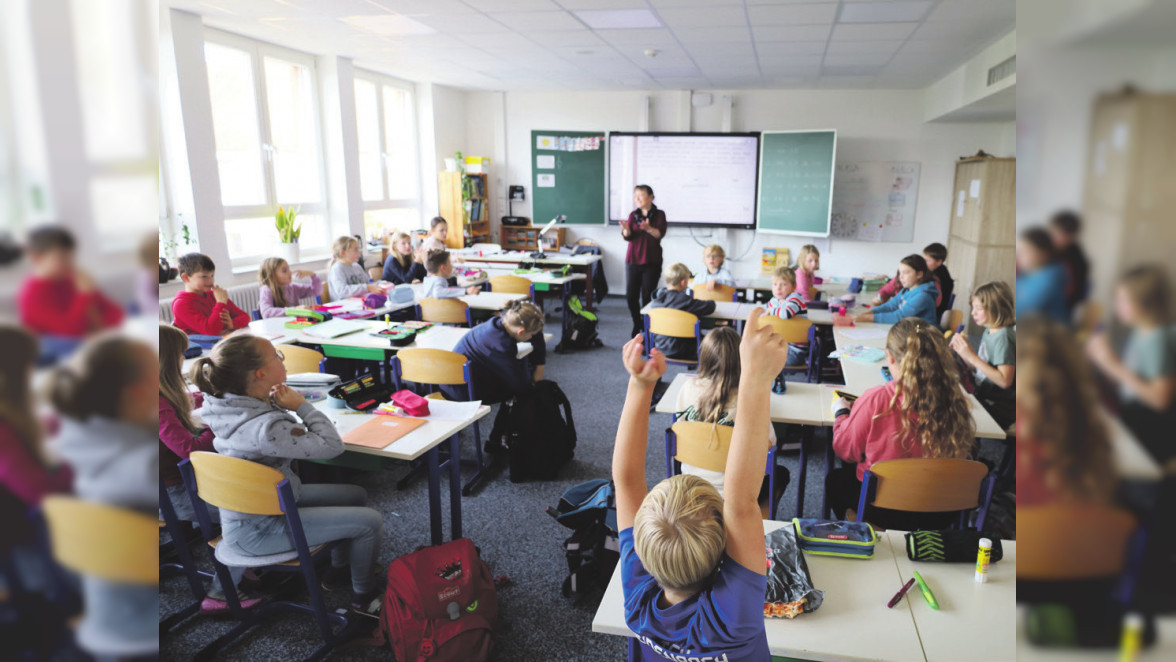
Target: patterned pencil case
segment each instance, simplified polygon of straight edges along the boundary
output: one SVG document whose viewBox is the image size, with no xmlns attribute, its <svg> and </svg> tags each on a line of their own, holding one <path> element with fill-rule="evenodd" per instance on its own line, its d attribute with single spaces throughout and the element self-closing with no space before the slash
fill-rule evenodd
<svg viewBox="0 0 1176 662">
<path fill-rule="evenodd" d="M 808 518 L 793 518 L 793 525 L 800 548 L 807 553 L 818 555 L 837 556 L 848 558 L 871 558 L 877 541 L 876 533 L 868 523 Z"/>
</svg>

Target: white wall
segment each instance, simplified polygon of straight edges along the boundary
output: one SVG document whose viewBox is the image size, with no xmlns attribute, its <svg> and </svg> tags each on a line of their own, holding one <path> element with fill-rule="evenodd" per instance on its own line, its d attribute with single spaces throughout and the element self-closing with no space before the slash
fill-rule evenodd
<svg viewBox="0 0 1176 662">
<path fill-rule="evenodd" d="M 571 130 L 639 130 L 640 103 L 650 96 L 649 131 L 720 131 L 722 114 L 717 99 L 724 93 L 733 97 L 732 131 L 780 129 L 837 129 L 839 158 L 861 160 L 907 160 L 921 162 L 921 180 L 913 241 L 907 244 L 817 240 L 822 249 L 822 273 L 840 275 L 866 271 L 891 272 L 900 258 L 934 241 L 947 242 L 955 159 L 982 149 L 1000 156 L 1013 155 L 1014 129 L 1010 123 L 928 124 L 923 122 L 923 96 L 915 91 L 766 90 L 760 91 L 714 91 L 716 103 L 710 107 L 690 109 L 687 92 L 509 92 L 505 94 L 506 184 L 525 184 L 528 202 L 514 205 L 516 214 L 531 216 L 530 132 L 534 129 Z M 663 245 L 667 261 L 682 261 L 695 270 L 701 267 L 701 245 L 716 242 L 728 248 L 729 264 L 736 276 L 757 276 L 761 247 L 789 247 L 794 255 L 810 238 L 743 231 L 695 229 L 695 239 L 688 228 L 674 228 L 674 210 L 666 209 L 671 226 Z M 605 253 L 605 271 L 612 292 L 624 291 L 624 243 L 616 226 L 569 226 L 570 241 L 587 237 L 601 243 Z M 468 102 L 467 135 L 495 132 L 495 120 L 490 114 L 482 115 Z"/>
</svg>

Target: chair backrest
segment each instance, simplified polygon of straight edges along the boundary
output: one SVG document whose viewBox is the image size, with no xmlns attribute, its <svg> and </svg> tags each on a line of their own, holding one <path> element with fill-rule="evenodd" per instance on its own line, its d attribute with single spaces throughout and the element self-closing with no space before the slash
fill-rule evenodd
<svg viewBox="0 0 1176 662">
<path fill-rule="evenodd" d="M 787 342 L 795 344 L 807 344 L 809 340 L 810 329 L 812 325 L 811 321 L 802 317 L 796 317 L 789 319 L 785 319 L 772 315 L 762 315 L 759 319 L 759 326 L 770 326 L 774 332 L 779 335 Z"/>
<path fill-rule="evenodd" d="M 671 426 L 677 440 L 675 458 L 680 462 L 711 471 L 724 472 L 729 451 L 733 430 L 732 426 L 692 421 L 678 421 Z"/>
<path fill-rule="evenodd" d="M 940 329 L 954 331 L 961 323 L 963 314 L 961 310 L 946 310 L 941 317 L 940 322 Z"/>
<path fill-rule="evenodd" d="M 531 294 L 532 282 L 525 278 L 518 276 L 506 274 L 495 276 L 489 279 L 489 284 L 492 291 L 497 293 L 520 294 L 530 296 Z"/>
<path fill-rule="evenodd" d="M 814 286 L 810 286 L 808 292 L 808 300 L 816 300 L 818 295 L 818 289 Z"/>
<path fill-rule="evenodd" d="M 1078 307 L 1075 314 L 1075 324 L 1083 335 L 1088 335 L 1093 333 L 1103 317 L 1103 308 L 1100 302 L 1093 300 L 1087 300 Z"/>
<path fill-rule="evenodd" d="M 45 496 L 42 506 L 49 534 L 53 556 L 64 567 L 81 574 L 112 581 L 147 586 L 159 584 L 158 546 L 159 526 L 157 517 L 151 516 L 117 507 L 85 501 L 65 495 Z"/>
<path fill-rule="evenodd" d="M 456 298 L 443 299 L 428 298 L 418 301 L 421 312 L 421 321 L 443 324 L 468 324 L 468 304 Z"/>
<path fill-rule="evenodd" d="M 870 472 L 878 479 L 874 498 L 870 505 L 877 507 L 912 512 L 937 512 L 960 511 L 975 508 L 979 505 L 981 483 L 989 472 L 987 466 L 977 461 L 962 459 L 930 458 L 908 458 L 882 461 L 871 465 Z"/>
<path fill-rule="evenodd" d="M 190 458 L 198 496 L 210 505 L 242 513 L 261 515 L 283 515 L 276 487 L 286 478 L 276 469 L 254 462 L 210 452 L 199 451 L 191 453 Z"/>
<path fill-rule="evenodd" d="M 278 349 L 285 356 L 283 363 L 288 373 L 320 372 L 320 365 L 324 358 L 323 354 L 317 351 L 294 345 L 282 345 Z"/>
<path fill-rule="evenodd" d="M 649 331 L 659 335 L 682 338 L 696 338 L 699 317 L 684 311 L 670 308 L 653 308 L 648 311 L 647 315 L 649 319 Z"/>
<path fill-rule="evenodd" d="M 395 360 L 398 364 L 398 375 L 400 379 L 422 384 L 435 385 L 465 384 L 466 380 L 464 367 L 469 359 L 461 354 L 446 350 L 422 348 L 401 349 L 395 356 Z"/>
<path fill-rule="evenodd" d="M 1112 577 L 1120 575 L 1124 569 L 1129 540 L 1137 525 L 1136 518 L 1128 511 L 1101 505 L 1087 504 L 1054 504 L 1049 506 L 1017 507 L 1017 538 L 1019 543 L 1016 574 L 1019 580 L 1073 580 Z"/>
<path fill-rule="evenodd" d="M 701 300 L 726 301 L 734 302 L 736 299 L 736 289 L 732 286 L 716 284 L 714 290 L 710 290 L 704 285 L 693 288 L 692 290 L 694 298 Z"/>
<path fill-rule="evenodd" d="M 329 289 L 329 284 L 326 279 L 323 279 L 321 295 L 320 296 L 319 304 L 330 302 L 331 300 Z"/>
</svg>

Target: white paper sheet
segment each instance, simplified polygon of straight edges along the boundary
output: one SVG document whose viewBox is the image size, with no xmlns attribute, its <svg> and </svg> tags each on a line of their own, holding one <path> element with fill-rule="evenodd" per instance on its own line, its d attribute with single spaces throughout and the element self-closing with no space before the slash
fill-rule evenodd
<svg viewBox="0 0 1176 662">
<path fill-rule="evenodd" d="M 970 185 L 970 197 L 974 198 L 978 198 L 980 194 L 981 186 L 981 180 L 977 179 L 972 179 Z"/>
<path fill-rule="evenodd" d="M 888 335 L 889 329 L 872 328 L 842 327 L 837 330 L 840 334 L 849 339 L 858 340 L 885 339 Z"/>
<path fill-rule="evenodd" d="M 551 188 L 555 187 L 555 178 L 554 174 L 538 174 L 536 179 L 537 181 L 537 186 L 541 188 Z"/>
<path fill-rule="evenodd" d="M 538 169 L 554 169 L 555 165 L 555 159 L 554 155 L 538 155 L 536 158 L 536 164 Z"/>
<path fill-rule="evenodd" d="M 1126 122 L 1119 122 L 1113 127 L 1111 145 L 1117 150 L 1122 150 L 1126 148 L 1128 141 L 1129 133 L 1129 129 Z"/>
<path fill-rule="evenodd" d="M 956 217 L 962 217 L 964 212 L 965 197 L 966 195 L 965 191 L 960 190 L 958 194 L 956 213 Z"/>
<path fill-rule="evenodd" d="M 554 136 L 538 135 L 540 136 L 536 136 L 536 149 L 554 150 L 557 149 L 556 144 L 556 140 Z"/>
<path fill-rule="evenodd" d="M 883 225 L 871 222 L 864 222 L 858 229 L 858 239 L 865 241 L 881 241 L 883 234 Z"/>
<path fill-rule="evenodd" d="M 443 400 L 429 399 L 429 406 L 430 413 L 427 419 L 432 420 L 442 420 L 463 421 L 471 419 L 477 412 L 481 405 L 481 401 L 463 402 L 455 402 Z"/>
</svg>

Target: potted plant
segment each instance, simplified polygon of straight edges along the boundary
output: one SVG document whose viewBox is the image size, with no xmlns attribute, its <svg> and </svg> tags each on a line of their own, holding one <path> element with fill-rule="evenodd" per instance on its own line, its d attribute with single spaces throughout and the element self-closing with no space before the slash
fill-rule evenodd
<svg viewBox="0 0 1176 662">
<path fill-rule="evenodd" d="M 299 247 L 297 242 L 300 236 L 301 224 L 295 226 L 295 220 L 298 210 L 294 208 L 284 209 L 280 207 L 275 215 L 275 226 L 278 231 L 280 244 L 279 249 L 279 255 L 292 265 L 299 263 Z"/>
</svg>

